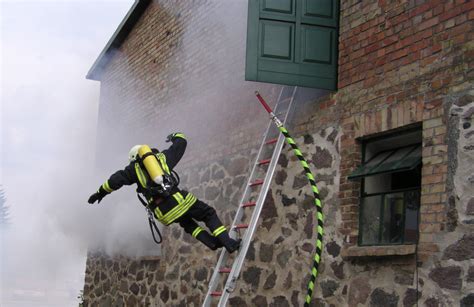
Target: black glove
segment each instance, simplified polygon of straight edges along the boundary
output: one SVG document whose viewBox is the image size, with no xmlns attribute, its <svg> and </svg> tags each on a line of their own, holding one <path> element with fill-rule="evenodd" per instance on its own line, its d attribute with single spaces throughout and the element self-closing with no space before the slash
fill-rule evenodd
<svg viewBox="0 0 474 307">
<path fill-rule="evenodd" d="M 89 197 L 88 202 L 90 204 L 94 204 L 97 200 L 99 204 L 100 202 L 107 193 L 101 187 L 97 192 L 93 194 Z"/>
<path fill-rule="evenodd" d="M 171 133 L 173 134 L 169 134 L 166 139 L 166 142 L 171 142 L 173 138 L 174 138 L 177 133 Z"/>
</svg>

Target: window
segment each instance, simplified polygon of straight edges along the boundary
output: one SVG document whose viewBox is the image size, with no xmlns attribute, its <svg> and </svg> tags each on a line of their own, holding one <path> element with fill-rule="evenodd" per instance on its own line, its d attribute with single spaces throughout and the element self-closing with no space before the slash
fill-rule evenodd
<svg viewBox="0 0 474 307">
<path fill-rule="evenodd" d="M 247 44 L 246 67 L 245 79 L 251 81 L 257 81 L 324 89 L 335 90 L 337 86 L 337 74 L 339 1 L 335 0 L 250 0 L 248 14 Z"/>
<path fill-rule="evenodd" d="M 361 180 L 361 193 L 359 215 L 359 235 L 358 242 L 360 246 L 371 245 L 413 244 L 417 242 L 418 230 L 418 219 L 420 199 L 421 175 L 421 131 L 417 129 L 402 134 L 398 133 L 387 137 L 369 140 L 363 143 L 363 163 L 348 178 L 354 180 Z"/>
</svg>

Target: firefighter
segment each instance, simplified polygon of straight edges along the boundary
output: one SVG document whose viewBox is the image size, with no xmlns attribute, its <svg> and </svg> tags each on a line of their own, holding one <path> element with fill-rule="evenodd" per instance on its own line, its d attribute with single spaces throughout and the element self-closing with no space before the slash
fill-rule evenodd
<svg viewBox="0 0 474 307">
<path fill-rule="evenodd" d="M 116 172 L 104 183 L 100 187 L 97 192 L 91 195 L 88 201 L 91 204 L 99 202 L 107 195 L 125 185 L 137 184 L 137 193 L 144 196 L 156 219 L 166 226 L 174 223 L 178 223 L 190 234 L 209 248 L 215 250 L 224 246 L 230 254 L 240 247 L 241 240 L 235 240 L 229 237 L 229 233 L 218 217 L 214 208 L 196 198 L 192 193 L 182 190 L 178 187 L 179 181 L 173 170 L 184 154 L 187 143 L 184 133 L 173 133 L 167 137 L 166 142 L 173 142 L 169 148 L 161 152 L 154 148 L 150 150 L 147 145 L 135 145 L 129 152 L 130 163 L 122 170 Z M 207 227 L 211 231 L 212 235 L 198 225 L 196 221 L 204 222 Z"/>
</svg>

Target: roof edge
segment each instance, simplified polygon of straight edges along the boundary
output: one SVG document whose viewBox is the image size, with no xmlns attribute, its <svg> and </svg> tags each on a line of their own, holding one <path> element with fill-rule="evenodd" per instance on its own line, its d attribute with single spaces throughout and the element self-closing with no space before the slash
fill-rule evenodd
<svg viewBox="0 0 474 307">
<path fill-rule="evenodd" d="M 110 60 L 113 51 L 118 49 L 124 41 L 133 28 L 140 18 L 152 0 L 136 0 L 132 6 L 110 39 L 89 70 L 86 76 L 86 79 L 100 81 L 102 73 Z"/>
</svg>

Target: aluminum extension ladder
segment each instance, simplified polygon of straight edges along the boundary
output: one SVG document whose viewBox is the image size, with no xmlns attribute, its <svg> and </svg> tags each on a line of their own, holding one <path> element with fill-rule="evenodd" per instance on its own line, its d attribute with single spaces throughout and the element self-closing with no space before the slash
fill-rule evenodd
<svg viewBox="0 0 474 307">
<path fill-rule="evenodd" d="M 225 306 L 229 297 L 234 290 L 248 250 L 257 225 L 263 206 L 285 139 L 271 120 L 270 120 L 257 155 L 240 202 L 230 230 L 230 237 L 235 238 L 243 231 L 242 240 L 240 249 L 233 255 L 229 255 L 225 248 L 222 248 L 220 256 L 209 283 L 209 287 L 203 305 L 205 307 L 215 306 L 215 302 L 219 299 L 218 304 L 219 307 Z M 281 89 L 275 108 L 275 115 L 279 118 L 283 118 L 283 123 L 285 123 L 290 112 L 294 99 L 297 87 L 285 86 Z M 244 222 L 248 215 L 245 211 L 253 209 L 249 224 Z M 221 283 L 221 277 L 225 278 L 228 273 L 225 284 Z M 223 290 L 217 290 L 223 286 Z"/>
</svg>

